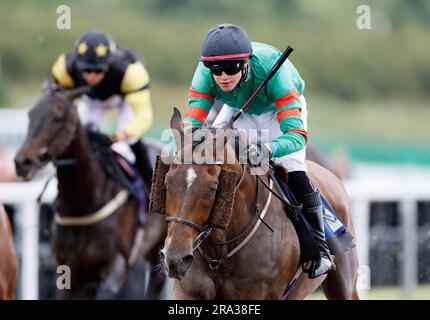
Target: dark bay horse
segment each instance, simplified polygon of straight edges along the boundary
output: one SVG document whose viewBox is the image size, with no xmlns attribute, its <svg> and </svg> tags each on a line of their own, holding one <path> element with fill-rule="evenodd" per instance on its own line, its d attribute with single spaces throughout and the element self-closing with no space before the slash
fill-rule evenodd
<svg viewBox="0 0 430 320">
<path fill-rule="evenodd" d="M 36 171 L 49 162 L 53 163 L 56 168 L 58 183 L 58 209 L 53 226 L 51 241 L 54 256 L 58 264 L 69 266 L 71 274 L 71 288 L 67 290 L 57 290 L 56 298 L 70 299 L 95 298 L 100 285 L 108 283 L 113 292 L 117 291 L 126 280 L 128 270 L 139 257 L 143 257 L 154 267 L 158 260 L 158 253 L 165 237 L 165 222 L 156 215 L 149 216 L 143 228 L 139 228 L 137 201 L 116 177 L 109 139 L 100 133 L 90 132 L 80 123 L 76 107 L 72 103 L 73 99 L 89 91 L 88 86 L 68 91 L 49 91 L 43 95 L 29 113 L 30 120 L 27 137 L 15 158 L 16 171 L 19 176 L 30 179 Z M 147 298 L 156 298 L 164 285 L 165 276 L 160 274 L 152 267 Z M 160 150 L 160 146 L 147 146 L 154 149 L 156 155 Z"/>
<path fill-rule="evenodd" d="M 299 264 L 300 250 L 298 238 L 291 220 L 287 217 L 284 204 L 267 189 L 274 189 L 268 175 L 260 176 L 261 184 L 256 175 L 250 174 L 249 166 L 238 162 L 226 162 L 229 153 L 235 154 L 235 143 L 224 144 L 224 161 L 220 164 L 198 164 L 173 161 L 170 165 L 157 163 L 152 190 L 162 193 L 164 187 L 165 197 L 151 197 L 151 211 L 165 212 L 168 223 L 168 232 L 162 254 L 168 275 L 174 279 L 174 298 L 179 299 L 281 299 L 290 281 L 295 277 L 297 280 L 293 289 L 289 292 L 288 299 L 303 299 L 321 285 L 327 298 L 332 299 L 358 299 L 356 288 L 358 265 L 356 249 L 352 249 L 334 258 L 338 269 L 315 279 L 309 279 L 306 273 L 300 274 Z M 331 172 L 309 161 L 309 174 L 314 184 L 326 195 L 328 200 L 353 236 L 354 232 L 349 210 L 347 194 L 340 182 Z M 170 127 L 180 134 L 177 145 L 184 139 L 179 111 L 175 110 Z M 185 143 L 179 151 L 176 158 L 193 151 L 195 147 L 194 143 Z M 201 145 L 210 146 L 216 144 L 216 135 L 203 141 Z M 164 170 L 165 178 L 156 178 Z M 269 226 L 262 224 L 259 216 Z M 263 186 L 263 181 L 269 188 Z"/>
<path fill-rule="evenodd" d="M 18 268 L 18 264 L 17 259 L 15 253 L 12 230 L 8 217 L 4 209 L 3 205 L 0 204 L 0 300 L 6 300 L 15 299 L 15 290 Z"/>
</svg>

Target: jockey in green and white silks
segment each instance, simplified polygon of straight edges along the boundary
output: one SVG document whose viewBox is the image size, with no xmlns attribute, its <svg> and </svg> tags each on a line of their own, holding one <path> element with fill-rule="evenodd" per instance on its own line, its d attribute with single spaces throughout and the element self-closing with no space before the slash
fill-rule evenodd
<svg viewBox="0 0 430 320">
<path fill-rule="evenodd" d="M 234 123 L 234 128 L 247 129 L 269 129 L 269 141 L 261 141 L 261 137 L 248 146 L 248 156 L 251 162 L 256 163 L 267 154 L 288 171 L 288 183 L 297 198 L 303 205 L 303 213 L 314 230 L 315 239 L 320 252 L 310 268 L 309 277 L 314 278 L 335 269 L 325 240 L 321 201 L 319 191 L 315 189 L 308 178 L 305 159 L 308 136 L 307 129 L 307 110 L 306 101 L 303 95 L 305 84 L 293 64 L 288 59 L 274 76 Z M 212 127 L 222 127 L 247 101 L 263 81 L 281 54 L 279 50 L 267 44 L 252 42 L 241 27 L 229 24 L 213 26 L 203 41 L 200 60 L 194 75 L 189 94 L 189 108 L 183 120 L 183 128 L 202 126 L 215 100 L 221 100 L 224 104 Z"/>
<path fill-rule="evenodd" d="M 306 170 L 305 160 L 305 147 L 307 139 L 306 124 L 307 113 L 305 100 L 303 94 L 305 85 L 293 64 L 288 59 L 275 76 L 270 80 L 265 88 L 258 94 L 235 124 L 239 128 L 253 128 L 257 127 L 264 128 L 270 124 L 270 137 L 271 141 L 267 146 L 271 149 L 273 157 L 283 157 L 289 155 L 288 159 L 295 157 L 299 159 L 293 167 L 288 163 L 292 161 L 285 160 L 285 165 L 289 171 Z M 226 121 L 243 106 L 256 89 L 263 81 L 273 65 L 281 54 L 279 50 L 267 44 L 252 42 L 252 57 L 249 61 L 249 66 L 245 69 L 244 76 L 234 90 L 227 92 L 223 91 L 216 83 L 209 68 L 205 67 L 203 61 L 199 63 L 191 85 L 189 99 L 189 108 L 184 120 L 184 125 L 198 126 L 202 125 L 215 99 L 221 100 L 225 104 L 212 126 L 217 126 Z M 261 122 L 262 126 L 255 126 L 254 121 Z"/>
</svg>

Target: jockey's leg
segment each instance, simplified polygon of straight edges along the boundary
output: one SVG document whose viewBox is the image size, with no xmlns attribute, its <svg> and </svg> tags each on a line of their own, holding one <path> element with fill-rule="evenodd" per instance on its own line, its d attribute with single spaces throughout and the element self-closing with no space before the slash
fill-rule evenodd
<svg viewBox="0 0 430 320">
<path fill-rule="evenodd" d="M 145 183 L 149 191 L 151 187 L 152 177 L 152 167 L 147 148 L 140 138 L 135 141 L 135 142 L 130 144 L 130 147 L 133 152 L 135 156 L 135 164 Z"/>
<path fill-rule="evenodd" d="M 319 191 L 314 189 L 305 171 L 293 171 L 288 173 L 288 183 L 293 192 L 301 203 L 303 204 L 303 209 L 302 211 L 306 219 L 314 230 L 314 239 L 319 250 L 319 254 L 312 265 L 309 272 L 309 278 L 314 278 L 335 269 L 335 265 L 330 256 L 330 252 L 325 237 L 322 205 Z"/>
<path fill-rule="evenodd" d="M 307 174 L 307 168 L 305 160 L 306 148 L 299 151 L 286 156 L 275 159 L 275 163 L 280 164 L 288 173 L 288 185 L 299 202 L 303 204 L 302 212 L 314 231 L 314 239 L 319 250 L 319 254 L 312 263 L 309 273 L 309 278 L 314 278 L 326 273 L 331 270 L 335 269 L 335 265 L 330 256 L 330 252 L 325 239 L 322 204 L 319 191 L 314 188 Z"/>
<path fill-rule="evenodd" d="M 309 274 L 309 278 L 314 278 L 326 273 L 331 270 L 335 269 L 335 265 L 330 257 L 330 252 L 325 238 L 322 205 L 319 191 L 314 188 L 307 174 L 307 168 L 305 160 L 306 154 L 306 148 L 281 158 L 276 159 L 276 162 L 282 165 L 288 172 L 288 183 L 294 194 L 303 205 L 303 214 L 313 229 L 314 231 L 314 239 L 319 250 L 319 255 L 312 264 Z M 300 96 L 301 108 L 301 118 L 303 122 L 305 130 L 307 129 L 307 105 L 304 96 Z"/>
<path fill-rule="evenodd" d="M 153 170 L 147 148 L 140 138 L 130 137 L 127 141 L 135 157 L 135 164 L 147 187 L 149 191 L 151 187 L 152 175 L 152 170 Z M 118 125 L 118 129 L 120 130 L 126 127 L 126 126 L 133 117 L 133 112 L 131 108 L 127 102 L 123 101 L 120 106 L 119 115 Z"/>
</svg>

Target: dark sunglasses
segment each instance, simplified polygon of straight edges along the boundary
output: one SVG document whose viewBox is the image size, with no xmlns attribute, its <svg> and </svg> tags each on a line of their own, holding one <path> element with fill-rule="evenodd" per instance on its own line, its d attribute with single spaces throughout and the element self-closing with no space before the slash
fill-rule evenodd
<svg viewBox="0 0 430 320">
<path fill-rule="evenodd" d="M 223 71 L 228 75 L 230 76 L 235 75 L 242 70 L 243 66 L 243 63 L 237 62 L 238 63 L 223 65 L 211 66 L 209 67 L 213 75 L 220 76 L 222 76 L 221 75 Z"/>
</svg>

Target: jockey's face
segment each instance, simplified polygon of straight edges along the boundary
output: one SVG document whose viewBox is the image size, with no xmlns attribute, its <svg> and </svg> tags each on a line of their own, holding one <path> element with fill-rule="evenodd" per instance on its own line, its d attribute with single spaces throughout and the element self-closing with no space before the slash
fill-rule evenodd
<svg viewBox="0 0 430 320">
<path fill-rule="evenodd" d="M 223 70 L 220 76 L 213 74 L 213 76 L 215 81 L 220 87 L 223 91 L 228 92 L 232 91 L 236 86 L 238 84 L 242 77 L 242 70 L 240 70 L 240 71 L 233 75 L 229 75 L 224 71 Z M 244 66 L 247 67 L 248 63 L 249 62 L 245 62 Z"/>
<path fill-rule="evenodd" d="M 103 79 L 106 73 L 106 71 L 105 71 L 86 70 L 82 71 L 82 76 L 87 83 L 87 84 L 91 86 L 95 86 L 99 84 Z"/>
</svg>

